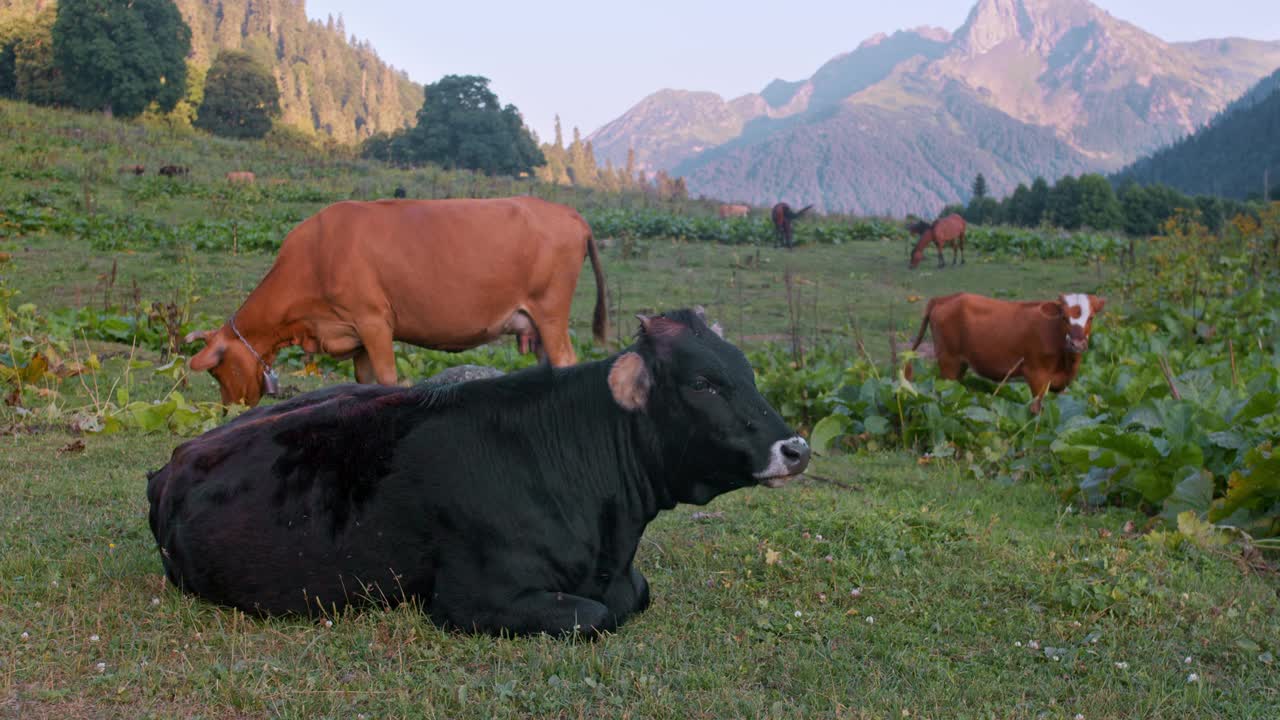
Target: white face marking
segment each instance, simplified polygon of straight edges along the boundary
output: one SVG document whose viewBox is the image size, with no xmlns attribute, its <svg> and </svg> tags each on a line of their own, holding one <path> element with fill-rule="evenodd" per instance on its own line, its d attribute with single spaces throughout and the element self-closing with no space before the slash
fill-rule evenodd
<svg viewBox="0 0 1280 720">
<path fill-rule="evenodd" d="M 1080 316 L 1068 319 L 1070 323 L 1081 327 L 1085 327 L 1090 317 L 1091 307 L 1088 295 L 1082 294 L 1072 294 L 1063 296 L 1068 307 L 1078 307 L 1081 311 Z"/>
<path fill-rule="evenodd" d="M 782 453 L 782 448 L 784 444 L 797 442 L 803 447 L 807 448 L 807 443 L 802 437 L 796 436 L 795 437 L 777 441 L 771 447 L 769 464 L 764 470 L 754 473 L 755 478 L 762 481 L 768 487 L 775 488 L 781 486 L 783 479 L 791 475 L 785 458 Z"/>
</svg>

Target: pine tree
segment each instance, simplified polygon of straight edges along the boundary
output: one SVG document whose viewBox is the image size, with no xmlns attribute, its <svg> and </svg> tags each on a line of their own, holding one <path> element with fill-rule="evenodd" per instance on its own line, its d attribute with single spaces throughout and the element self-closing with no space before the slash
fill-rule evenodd
<svg viewBox="0 0 1280 720">
<path fill-rule="evenodd" d="M 979 173 L 976 177 L 972 185 L 971 192 L 971 200 L 979 201 L 987 197 L 988 191 L 987 182 L 983 174 Z"/>
</svg>

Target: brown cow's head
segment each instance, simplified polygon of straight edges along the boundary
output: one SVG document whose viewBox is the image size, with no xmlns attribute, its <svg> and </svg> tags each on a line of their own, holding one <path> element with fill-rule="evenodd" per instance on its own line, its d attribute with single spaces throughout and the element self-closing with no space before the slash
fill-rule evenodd
<svg viewBox="0 0 1280 720">
<path fill-rule="evenodd" d="M 215 331 L 196 331 L 187 335 L 183 342 L 190 343 L 202 339 L 207 345 L 189 360 L 189 367 L 194 371 L 208 370 L 219 384 L 222 402 L 227 405 L 239 403 L 252 407 L 259 403 L 266 390 L 263 366 L 244 343 L 233 333 L 227 324 Z"/>
<path fill-rule="evenodd" d="M 1105 304 L 1105 299 L 1093 295 L 1081 294 L 1064 294 L 1055 302 L 1046 302 L 1041 305 L 1041 312 L 1050 318 L 1061 318 L 1065 339 L 1065 348 L 1067 352 L 1079 354 L 1086 351 L 1092 328 L 1093 317 L 1102 310 Z"/>
</svg>

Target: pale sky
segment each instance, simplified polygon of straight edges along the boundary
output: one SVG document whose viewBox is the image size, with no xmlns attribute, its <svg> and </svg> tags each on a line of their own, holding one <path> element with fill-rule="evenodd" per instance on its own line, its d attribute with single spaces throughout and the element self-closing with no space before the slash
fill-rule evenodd
<svg viewBox="0 0 1280 720">
<path fill-rule="evenodd" d="M 606 0 L 529 0 L 506 2 L 410 2 L 383 0 L 305 0 L 309 17 L 322 19 L 342 14 L 348 34 L 369 40 L 382 58 L 424 85 L 450 73 L 487 76 L 502 103 L 514 103 L 543 141 L 551 139 L 554 116 L 560 114 L 567 139 L 576 124 L 584 136 L 623 113 L 646 95 L 663 88 L 714 91 L 728 98 L 759 91 L 772 79 L 803 80 L 833 56 L 850 51 L 870 35 L 929 24 L 953 31 L 961 25 L 976 0 L 784 0 L 648 0 L 628 3 Z M 1177 41 L 1236 36 L 1264 40 L 1280 40 L 1280 1 L 1270 0 L 1094 0 L 1101 8 L 1166 40 Z"/>
</svg>

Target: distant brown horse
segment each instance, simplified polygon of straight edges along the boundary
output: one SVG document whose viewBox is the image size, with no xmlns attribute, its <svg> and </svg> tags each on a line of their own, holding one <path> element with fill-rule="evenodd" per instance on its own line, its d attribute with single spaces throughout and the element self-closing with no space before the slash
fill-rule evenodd
<svg viewBox="0 0 1280 720">
<path fill-rule="evenodd" d="M 777 240 L 776 244 L 789 249 L 793 246 L 793 221 L 809 211 L 813 206 L 809 205 L 798 211 L 793 211 L 787 203 L 779 202 L 772 208 L 771 218 L 775 228 Z"/>
<path fill-rule="evenodd" d="M 189 168 L 186 166 L 170 164 L 160 167 L 157 174 L 164 176 L 169 177 L 186 176 L 189 172 Z"/>
<path fill-rule="evenodd" d="M 925 248 L 931 243 L 935 245 L 938 253 L 938 267 L 945 267 L 943 247 L 948 244 L 952 245 L 954 267 L 958 255 L 960 264 L 964 263 L 964 248 L 966 228 L 965 220 L 958 214 L 951 214 L 935 221 L 931 224 L 923 221 L 918 221 L 907 227 L 908 231 L 920 237 L 910 256 L 909 268 L 915 269 L 923 259 Z"/>
<path fill-rule="evenodd" d="M 719 218 L 723 219 L 733 217 L 744 217 L 748 216 L 750 210 L 749 206 L 740 204 L 724 204 L 719 206 L 718 213 Z"/>
<path fill-rule="evenodd" d="M 117 170 L 121 174 L 126 174 L 141 175 L 145 173 L 145 165 L 135 164 L 133 165 L 126 165 L 122 166 Z"/>
</svg>

